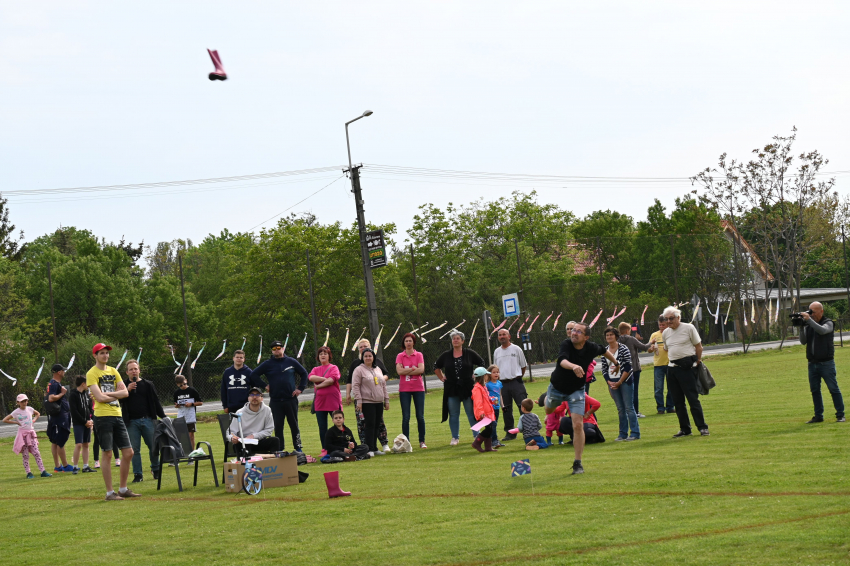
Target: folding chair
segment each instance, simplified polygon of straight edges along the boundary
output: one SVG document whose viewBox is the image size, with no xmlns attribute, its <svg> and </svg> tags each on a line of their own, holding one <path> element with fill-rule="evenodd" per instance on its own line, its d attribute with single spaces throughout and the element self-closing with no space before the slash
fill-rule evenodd
<svg viewBox="0 0 850 566">
<path fill-rule="evenodd" d="M 225 454 L 223 463 L 225 464 L 232 458 L 237 456 L 230 438 L 229 428 L 231 423 L 231 414 L 220 414 L 217 416 L 224 444 L 224 450 Z M 224 483 L 226 471 L 223 469 L 222 483 Z"/>
<path fill-rule="evenodd" d="M 213 453 L 210 444 L 204 441 L 199 441 L 195 448 L 199 448 L 201 444 L 205 444 L 209 452 L 207 455 L 190 458 L 187 456 L 177 457 L 171 447 L 165 445 L 161 447 L 160 454 L 160 462 L 161 468 L 157 485 L 157 490 L 160 489 L 162 476 L 165 469 L 165 464 L 173 464 L 176 474 L 179 491 L 182 491 L 182 484 L 179 466 L 181 462 L 191 464 L 193 461 L 195 466 L 194 475 L 194 481 L 193 485 L 197 487 L 198 471 L 198 463 L 202 460 L 210 460 L 215 486 L 219 487 L 214 461 Z M 180 417 L 173 420 L 173 425 L 175 432 L 185 454 L 190 454 L 193 450 L 187 425 L 184 418 Z"/>
</svg>

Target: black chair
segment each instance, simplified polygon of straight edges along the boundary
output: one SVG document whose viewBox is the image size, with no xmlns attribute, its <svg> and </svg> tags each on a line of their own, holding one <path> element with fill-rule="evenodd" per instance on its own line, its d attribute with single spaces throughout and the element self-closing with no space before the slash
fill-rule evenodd
<svg viewBox="0 0 850 566">
<path fill-rule="evenodd" d="M 193 485 L 197 487 L 198 471 L 198 465 L 201 460 L 210 460 L 215 486 L 219 487 L 212 449 L 209 443 L 204 441 L 197 442 L 196 448 L 200 447 L 202 443 L 205 444 L 209 454 L 189 459 L 187 455 L 193 451 L 188 429 L 187 425 L 184 418 L 180 417 L 172 421 L 175 432 L 183 450 L 184 456 L 178 457 L 170 446 L 164 445 L 160 447 L 160 472 L 157 484 L 157 491 L 161 486 L 162 476 L 167 464 L 173 464 L 176 474 L 179 491 L 182 491 L 182 484 L 179 466 L 181 463 L 188 464 L 194 463 L 195 468 L 194 473 L 194 481 Z"/>
<path fill-rule="evenodd" d="M 229 429 L 231 422 L 231 414 L 220 414 L 217 416 L 224 444 L 224 451 L 225 453 L 223 463 L 227 464 L 230 459 L 237 456 L 232 443 L 230 440 L 230 434 Z M 223 469 L 222 483 L 224 483 L 226 471 Z"/>
</svg>

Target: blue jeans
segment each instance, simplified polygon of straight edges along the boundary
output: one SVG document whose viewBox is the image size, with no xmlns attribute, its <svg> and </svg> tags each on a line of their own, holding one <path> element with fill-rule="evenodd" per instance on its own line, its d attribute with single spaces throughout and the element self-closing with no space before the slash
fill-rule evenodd
<svg viewBox="0 0 850 566">
<path fill-rule="evenodd" d="M 143 470 L 141 452 L 141 440 L 143 439 L 149 450 L 149 456 L 152 470 L 158 470 L 160 466 L 154 442 L 154 435 L 156 424 L 156 420 L 146 417 L 143 418 L 130 420 L 127 430 L 134 453 L 132 460 L 132 468 L 133 474 L 143 474 Z"/>
<path fill-rule="evenodd" d="M 551 444 L 547 443 L 543 436 L 537 435 L 532 437 L 524 437 L 524 441 L 527 445 L 531 440 L 534 440 L 541 450 L 549 447 Z"/>
<path fill-rule="evenodd" d="M 640 433 L 638 421 L 633 404 L 634 387 L 630 384 L 623 383 L 616 390 L 609 387 L 609 391 L 618 411 L 619 423 L 619 438 L 625 438 L 629 436 L 629 430 L 631 430 L 631 437 L 636 438 L 640 438 Z"/>
<path fill-rule="evenodd" d="M 816 419 L 823 419 L 824 411 L 824 406 L 821 391 L 821 378 L 825 382 L 832 397 L 834 407 L 836 411 L 836 418 L 841 418 L 845 416 L 843 398 L 837 383 L 835 364 L 834 360 L 822 362 L 808 362 L 808 373 L 810 388 L 813 400 Z"/>
<path fill-rule="evenodd" d="M 399 396 L 402 412 L 402 432 L 410 441 L 409 425 L 411 413 L 410 411 L 411 399 L 415 408 L 418 431 L 419 443 L 425 442 L 425 420 L 424 415 L 425 391 L 419 391 L 417 392 L 399 392 Z"/>
<path fill-rule="evenodd" d="M 633 381 L 634 379 L 633 386 L 634 391 L 633 396 L 633 405 L 635 413 L 639 413 L 639 384 L 641 373 L 641 369 L 634 369 L 632 373 Z"/>
<path fill-rule="evenodd" d="M 665 407 L 664 390 L 668 366 L 654 366 L 654 394 L 657 407 L 657 411 L 661 412 L 665 411 L 672 414 L 675 410 L 673 400 L 668 388 Z"/>
<path fill-rule="evenodd" d="M 500 413 L 500 408 L 494 408 L 495 417 L 491 426 L 492 430 L 491 439 L 494 443 L 498 441 L 498 437 L 497 424 L 499 419 Z"/>
<path fill-rule="evenodd" d="M 449 412 L 449 424 L 452 438 L 459 439 L 459 421 L 461 401 L 459 397 L 448 397 L 447 400 Z M 477 422 L 474 416 L 473 403 L 472 398 L 467 398 L 462 403 L 464 407 L 470 426 L 474 426 Z M 473 438 L 477 436 L 477 432 L 471 431 Z"/>
</svg>

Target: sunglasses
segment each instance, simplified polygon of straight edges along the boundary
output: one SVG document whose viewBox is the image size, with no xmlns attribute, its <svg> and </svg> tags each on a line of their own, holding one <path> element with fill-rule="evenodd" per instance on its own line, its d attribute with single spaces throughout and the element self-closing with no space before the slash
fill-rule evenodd
<svg viewBox="0 0 850 566">
<path fill-rule="evenodd" d="M 673 321 L 677 319 L 679 317 L 671 316 L 669 317 L 665 317 L 664 320 L 667 321 Z"/>
<path fill-rule="evenodd" d="M 275 346 L 270 349 L 273 351 L 277 351 L 282 349 L 283 348 L 279 346 Z"/>
<path fill-rule="evenodd" d="M 249 397 L 263 397 L 263 395 L 259 393 L 251 393 L 250 392 Z"/>
</svg>

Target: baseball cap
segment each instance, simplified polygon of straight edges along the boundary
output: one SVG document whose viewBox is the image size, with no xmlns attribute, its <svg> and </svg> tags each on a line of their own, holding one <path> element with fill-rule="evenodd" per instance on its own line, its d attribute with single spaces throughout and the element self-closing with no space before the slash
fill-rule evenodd
<svg viewBox="0 0 850 566">
<path fill-rule="evenodd" d="M 57 363 L 52 366 L 51 370 L 54 374 L 60 371 L 64 371 L 67 369 L 61 364 Z"/>
<path fill-rule="evenodd" d="M 107 345 L 102 343 L 98 343 L 93 347 L 92 352 L 93 354 L 97 354 L 100 350 L 105 349 L 106 349 L 110 351 L 113 349 L 111 347 Z"/>
<path fill-rule="evenodd" d="M 474 370 L 474 374 L 476 377 L 480 377 L 486 375 L 491 375 L 491 374 L 486 368 L 482 367 L 479 367 Z"/>
<path fill-rule="evenodd" d="M 26 394 L 25 394 L 22 393 L 17 395 L 16 402 L 19 402 L 27 400 L 28 402 L 28 398 Z"/>
<path fill-rule="evenodd" d="M 270 345 L 270 347 L 282 347 L 283 345 L 281 341 L 277 340 L 275 341 L 273 341 Z"/>
<path fill-rule="evenodd" d="M 263 393 L 262 389 L 260 387 L 254 386 L 249 389 L 249 394 L 255 392 L 255 391 L 261 394 Z"/>
</svg>

